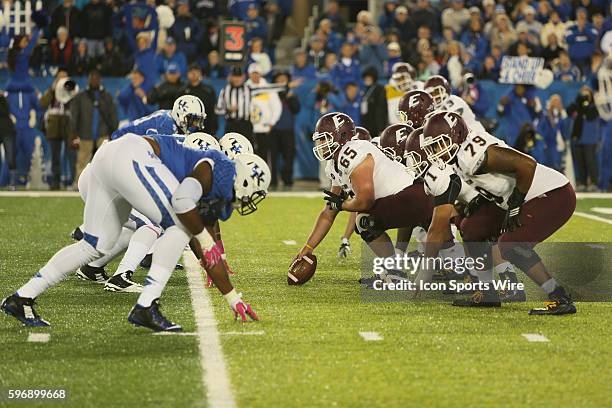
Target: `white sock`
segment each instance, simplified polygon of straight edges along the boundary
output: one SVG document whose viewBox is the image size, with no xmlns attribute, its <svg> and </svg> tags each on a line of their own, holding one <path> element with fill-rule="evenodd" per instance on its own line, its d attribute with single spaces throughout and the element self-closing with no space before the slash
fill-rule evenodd
<svg viewBox="0 0 612 408">
<path fill-rule="evenodd" d="M 159 236 L 158 232 L 146 225 L 139 228 L 132 235 L 125 253 L 114 275 L 113 276 L 129 271 L 134 272 L 142 260 L 155 243 Z"/>
<path fill-rule="evenodd" d="M 96 267 L 103 267 L 110 262 L 122 252 L 127 248 L 130 241 L 131 236 L 133 235 L 133 231 L 127 228 L 123 227 L 120 235 L 117 241 L 109 253 L 105 255 L 90 263 L 89 266 Z"/>
<path fill-rule="evenodd" d="M 543 283 L 541 286 L 541 287 L 547 295 L 548 294 L 552 293 L 556 288 L 557 287 L 557 283 L 555 279 L 554 278 L 550 278 L 550 279 Z"/>
<path fill-rule="evenodd" d="M 79 241 L 60 250 L 39 270 L 39 272 L 17 291 L 17 296 L 28 298 L 35 298 L 48 289 L 61 281 L 70 273 L 100 256 L 100 253 L 90 245 L 84 241 Z"/>
<path fill-rule="evenodd" d="M 418 243 L 417 247 L 417 251 L 421 253 L 425 253 L 425 245 L 427 234 L 426 230 L 421 227 L 415 227 L 413 231 L 412 235 Z"/>
<path fill-rule="evenodd" d="M 145 280 L 145 284 L 142 292 L 138 299 L 137 304 L 144 307 L 149 307 L 154 300 L 159 298 L 176 265 L 182 254 L 184 247 L 190 241 L 190 236 L 177 226 L 172 226 L 164 232 L 161 238 L 156 241 L 157 245 L 153 255 L 152 264 L 148 274 Z"/>
<path fill-rule="evenodd" d="M 498 274 L 505 273 L 506 271 L 514 273 L 514 268 L 512 264 L 510 262 L 504 261 L 494 267 L 494 271 Z"/>
</svg>

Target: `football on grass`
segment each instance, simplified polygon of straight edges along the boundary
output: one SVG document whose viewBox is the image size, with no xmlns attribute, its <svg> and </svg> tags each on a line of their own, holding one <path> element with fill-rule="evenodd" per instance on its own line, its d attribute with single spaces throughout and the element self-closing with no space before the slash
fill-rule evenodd
<svg viewBox="0 0 612 408">
<path fill-rule="evenodd" d="M 287 281 L 289 285 L 301 285 L 309 281 L 315 273 L 317 264 L 317 259 L 315 255 L 311 254 L 307 254 L 302 257 L 301 260 L 295 259 L 291 264 L 289 268 L 288 274 Z"/>
</svg>

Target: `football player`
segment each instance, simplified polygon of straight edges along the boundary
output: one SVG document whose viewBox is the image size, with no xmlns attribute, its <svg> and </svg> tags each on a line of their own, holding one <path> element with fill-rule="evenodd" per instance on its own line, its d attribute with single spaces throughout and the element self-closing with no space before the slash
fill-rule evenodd
<svg viewBox="0 0 612 408">
<path fill-rule="evenodd" d="M 155 242 L 163 234 L 163 229 L 149 220 L 142 214 L 133 209 L 128 221 L 124 226 L 117 242 L 112 252 L 78 269 L 75 275 L 80 279 L 104 284 L 104 290 L 115 292 L 133 292 L 140 293 L 143 286 L 131 279 L 139 263 L 143 262 L 144 256 L 151 258 Z M 196 132 L 187 136 L 183 143 L 187 147 L 203 150 L 214 149 L 219 151 L 219 144 L 213 136 L 200 132 Z M 88 165 L 80 176 L 78 183 L 79 192 L 84 202 L 86 201 L 91 170 L 91 166 Z M 116 271 L 111 278 L 107 277 L 104 267 L 123 251 L 126 251 Z M 178 264 L 176 268 L 181 270 L 182 266 Z"/>
<path fill-rule="evenodd" d="M 422 184 L 414 184 L 414 174 L 407 172 L 403 165 L 386 157 L 383 152 L 367 141 L 353 139 L 356 132 L 354 123 L 350 117 L 342 113 L 328 113 L 320 118 L 315 127 L 313 151 L 318 160 L 326 162 L 326 171 L 332 182 L 331 191 L 324 191 L 326 204 L 316 220 L 314 227 L 298 257 L 311 253 L 327 235 L 339 211 L 348 211 L 358 213 L 356 223 L 357 232 L 379 257 L 386 257 L 395 255 L 394 247 L 385 230 L 403 227 L 411 228 L 417 225 L 428 225 L 432 209 L 431 199 L 424 194 Z M 387 273 L 383 279 L 395 279 L 396 275 Z"/>
<path fill-rule="evenodd" d="M 403 122 L 415 127 L 415 137 L 420 137 L 425 120 L 435 112 L 435 103 L 434 98 L 427 92 L 418 90 L 414 90 L 406 93 L 401 99 L 398 108 L 398 114 Z M 497 246 L 494 246 L 493 253 L 496 259 L 495 266 L 495 270 L 502 279 L 510 281 L 514 283 L 518 282 L 515 270 L 511 263 L 504 260 L 498 257 L 499 253 Z M 513 291 L 505 294 L 503 300 L 506 301 L 523 301 L 525 297 L 524 291 Z M 426 231 L 417 227 L 413 233 L 419 243 L 419 252 L 423 252 L 424 248 L 423 244 L 426 240 Z M 422 158 L 427 170 L 430 166 L 426 159 L 426 155 L 418 152 L 419 146 L 414 144 L 411 146 L 415 155 L 412 159 Z M 480 202 L 474 194 L 474 191 L 465 194 L 463 201 L 466 205 L 475 199 L 474 203 Z M 477 131 L 483 127 L 479 124 L 473 129 Z M 414 171 L 418 174 L 420 169 L 415 167 Z M 447 90 L 451 90 L 446 80 Z M 437 82 L 433 80 L 433 85 Z"/>
<path fill-rule="evenodd" d="M 532 309 L 529 314 L 542 315 L 575 314 L 576 308 L 571 298 L 549 273 L 533 247 L 543 241 L 564 225 L 574 212 L 576 203 L 575 193 L 567 178 L 559 172 L 537 163 L 534 159 L 507 146 L 504 142 L 485 132 L 471 132 L 462 117 L 458 113 L 442 111 L 429 116 L 419 143 L 432 165 L 444 170 L 448 166 L 450 171 L 446 173 L 447 186 L 440 184 L 434 192 L 438 205 L 434 209 L 433 219 L 427 235 L 426 255 L 435 256 L 445 233 L 443 226 L 448 224 L 455 212 L 453 204 L 464 180 L 490 201 L 480 206 L 476 212 L 462 221 L 461 226 L 462 235 L 472 257 L 483 257 L 490 264 L 490 257 L 485 256 L 490 250 L 490 240 L 492 236 L 498 244 L 502 257 L 517 266 L 544 290 L 550 300 L 544 309 Z M 421 270 L 418 278 L 425 281 L 430 279 L 431 271 Z"/>
<path fill-rule="evenodd" d="M 159 110 L 147 116 L 135 120 L 131 122 L 112 133 L 111 140 L 114 140 L 128 133 L 140 135 L 156 134 L 173 135 L 184 135 L 204 130 L 204 121 L 207 116 L 203 103 L 198 97 L 191 95 L 183 95 L 176 99 L 171 110 Z"/>
<path fill-rule="evenodd" d="M 408 63 L 404 62 L 396 62 L 392 68 L 392 74 L 387 85 L 385 87 L 388 106 L 389 124 L 393 124 L 400 123 L 401 121 L 397 114 L 398 110 L 398 104 L 401 97 L 408 91 L 416 89 L 423 89 L 424 84 L 420 81 L 415 81 L 414 77 L 416 73 L 415 69 Z"/>
<path fill-rule="evenodd" d="M 165 318 L 159 309 L 159 298 L 171 274 L 187 243 L 194 237 L 195 252 L 200 255 L 202 264 L 228 302 L 237 318 L 259 320 L 250 305 L 244 302 L 232 286 L 221 259 L 221 252 L 198 210 L 201 200 L 215 200 L 220 220 L 228 219 L 234 207 L 242 215 L 256 210 L 256 202 L 267 193 L 260 188 L 261 172 L 255 172 L 255 166 L 238 157 L 234 163 L 220 152 L 212 150 L 204 151 L 187 148 L 177 143 L 175 137 L 159 135 L 142 136 L 128 134 L 118 139 L 105 144 L 97 152 L 91 164 L 91 178 L 84 210 L 84 239 L 58 251 L 34 277 L 2 302 L 1 309 L 28 326 L 49 326 L 34 310 L 34 301 L 41 294 L 61 281 L 71 271 L 111 251 L 133 208 L 145 215 L 150 220 L 166 230 L 158 242 L 144 288 L 128 317 L 130 323 L 157 331 L 179 331 L 181 327 Z"/>
<path fill-rule="evenodd" d="M 478 132 L 485 132 L 484 126 L 477 120 L 475 115 L 468 104 L 459 96 L 452 94 L 450 84 L 447 79 L 439 75 L 432 76 L 426 81 L 424 86 L 426 91 L 432 96 L 436 110 L 452 111 L 459 114 L 464 120 L 471 131 Z"/>
<path fill-rule="evenodd" d="M 338 258 L 347 258 L 352 252 L 350 244 L 350 238 L 354 231 L 356 218 L 357 213 L 350 213 L 345 230 L 341 238 L 341 243 L 338 252 Z M 370 133 L 365 127 L 356 126 L 356 136 L 353 138 L 356 140 L 360 140 L 371 141 L 372 139 Z"/>
</svg>

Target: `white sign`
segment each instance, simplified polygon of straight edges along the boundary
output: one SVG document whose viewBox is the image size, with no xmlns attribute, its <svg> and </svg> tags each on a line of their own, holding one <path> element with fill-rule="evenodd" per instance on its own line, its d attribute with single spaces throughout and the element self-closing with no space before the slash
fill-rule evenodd
<svg viewBox="0 0 612 408">
<path fill-rule="evenodd" d="M 536 84 L 538 72 L 542 70 L 545 62 L 543 58 L 521 57 L 504 56 L 502 60 L 501 68 L 500 72 L 499 83 L 516 84 Z"/>
</svg>

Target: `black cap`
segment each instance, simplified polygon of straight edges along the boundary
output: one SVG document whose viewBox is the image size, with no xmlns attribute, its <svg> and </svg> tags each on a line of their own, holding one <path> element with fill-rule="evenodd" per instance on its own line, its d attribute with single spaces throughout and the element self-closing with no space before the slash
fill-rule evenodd
<svg viewBox="0 0 612 408">
<path fill-rule="evenodd" d="M 231 68 L 230 74 L 233 76 L 241 76 L 244 74 L 244 70 L 239 66 L 235 66 Z"/>
</svg>

